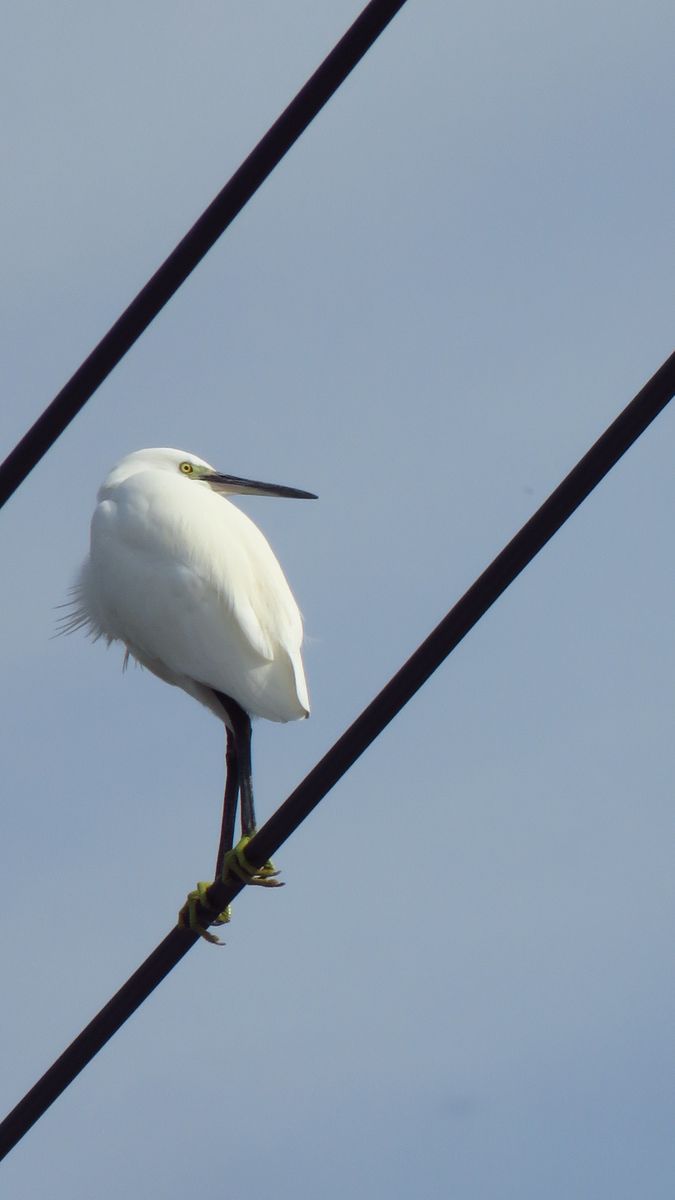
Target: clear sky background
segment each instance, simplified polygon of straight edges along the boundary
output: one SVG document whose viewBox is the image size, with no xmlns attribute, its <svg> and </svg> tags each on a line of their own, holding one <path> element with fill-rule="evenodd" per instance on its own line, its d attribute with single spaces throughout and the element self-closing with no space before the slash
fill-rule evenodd
<svg viewBox="0 0 675 1200">
<path fill-rule="evenodd" d="M 276 548 L 305 615 L 312 719 L 292 726 L 257 725 L 254 746 L 259 815 L 270 814 L 672 350 L 672 9 L 666 2 L 410 2 L 333 101 L 1 514 L 3 625 L 2 987 L 0 1100 L 8 1110 L 169 930 L 188 889 L 212 870 L 221 807 L 223 732 L 205 709 L 138 669 L 121 674 L 122 651 L 50 635 L 86 547 L 96 489 L 112 463 L 133 448 L 170 444 L 199 454 L 225 470 L 318 491 L 316 505 L 251 499 L 243 504 Z M 241 897 L 223 951 L 199 944 L 5 1162 L 5 1194 L 13 1200 L 213 1196 L 444 1198 L 670 1200 L 675 1182 L 673 1071 L 673 514 L 675 411 L 665 412 L 278 856 L 287 888 Z M 0 45 L 2 448 L 10 449 L 230 175 L 359 11 L 355 2 L 36 2 L 7 6 Z"/>
</svg>

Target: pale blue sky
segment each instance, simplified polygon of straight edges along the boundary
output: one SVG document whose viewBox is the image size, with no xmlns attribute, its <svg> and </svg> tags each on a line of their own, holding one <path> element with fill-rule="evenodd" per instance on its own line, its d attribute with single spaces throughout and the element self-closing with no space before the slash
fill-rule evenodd
<svg viewBox="0 0 675 1200">
<path fill-rule="evenodd" d="M 169 929 L 188 889 L 212 870 L 222 790 L 222 731 L 205 709 L 138 670 L 121 675 L 121 654 L 75 637 L 49 640 L 83 553 L 97 485 L 115 459 L 142 445 L 179 445 L 231 471 L 318 491 L 318 505 L 246 501 L 277 550 L 305 614 L 312 720 L 292 726 L 256 725 L 254 750 L 259 815 L 271 812 L 672 350 L 672 8 L 664 2 L 463 4 L 410 0 L 374 50 L 0 516 L 4 618 L 2 879 L 2 1109 L 10 1108 Z M 192 1194 L 351 1197 L 669 1200 L 673 1191 L 673 599 L 672 540 L 674 413 L 666 412 L 279 855 L 287 888 L 240 899 L 222 951 L 199 945 L 5 1162 L 11 1200 L 107 1200 L 124 1195 L 178 1200 Z M 358 12 L 358 3 L 49 3 L 39 0 L 6 10 L 1 50 L 3 450 L 11 447 L 162 260 Z"/>
</svg>

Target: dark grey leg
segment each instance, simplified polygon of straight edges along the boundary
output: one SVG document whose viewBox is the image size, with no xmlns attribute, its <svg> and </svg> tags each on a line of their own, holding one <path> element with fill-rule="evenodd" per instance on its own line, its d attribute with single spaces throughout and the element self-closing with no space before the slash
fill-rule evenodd
<svg viewBox="0 0 675 1200">
<path fill-rule="evenodd" d="M 221 832 L 214 879 L 220 879 L 223 868 L 223 862 L 225 855 L 233 846 L 239 788 L 239 778 L 237 754 L 234 736 L 231 730 L 227 727 L 226 754 L 226 775 Z"/>
<path fill-rule="evenodd" d="M 227 714 L 232 727 L 237 764 L 238 784 L 241 796 L 241 816 L 242 836 L 252 837 L 256 830 L 252 778 L 251 747 L 251 722 L 249 716 L 236 701 L 222 693 L 216 693 Z"/>
</svg>

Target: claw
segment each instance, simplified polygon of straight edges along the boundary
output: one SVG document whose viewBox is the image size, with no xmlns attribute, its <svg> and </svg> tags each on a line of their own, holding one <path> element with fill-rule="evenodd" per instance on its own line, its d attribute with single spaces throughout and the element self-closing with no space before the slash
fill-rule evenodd
<svg viewBox="0 0 675 1200">
<path fill-rule="evenodd" d="M 205 882 L 199 882 L 194 890 L 189 893 L 185 904 L 181 909 L 178 915 L 178 928 L 188 928 L 213 944 L 224 945 L 223 941 L 201 924 L 197 915 L 199 909 L 208 913 L 213 912 L 207 896 L 208 891 L 212 884 Z M 229 923 L 231 919 L 231 907 L 229 906 L 219 914 L 214 914 L 211 924 L 218 925 Z"/>
<path fill-rule="evenodd" d="M 207 882 L 199 882 L 194 890 L 189 893 L 185 903 L 178 915 L 178 927 L 190 930 L 213 944 L 223 945 L 222 940 L 209 931 L 208 927 L 202 924 L 199 918 L 205 912 L 210 918 L 209 925 L 221 925 L 229 922 L 231 918 L 231 906 L 217 914 L 208 900 L 208 892 L 212 884 Z M 224 857 L 221 878 L 223 882 L 235 880 L 246 884 L 267 887 L 277 887 L 284 886 L 283 882 L 275 878 L 279 873 L 270 860 L 260 868 L 253 867 L 246 858 L 245 851 L 251 837 L 244 837 Z"/>
<path fill-rule="evenodd" d="M 256 868 L 251 865 L 245 855 L 245 850 L 251 839 L 250 837 L 242 837 L 235 847 L 224 856 L 221 879 L 226 882 L 233 877 L 248 885 L 268 887 L 275 887 L 284 886 L 283 882 L 274 878 L 280 873 L 269 859 L 261 868 Z"/>
</svg>

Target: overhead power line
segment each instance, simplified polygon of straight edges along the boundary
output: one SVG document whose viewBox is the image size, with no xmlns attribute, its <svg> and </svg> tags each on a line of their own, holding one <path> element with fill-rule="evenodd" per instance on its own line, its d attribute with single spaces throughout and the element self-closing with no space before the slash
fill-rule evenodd
<svg viewBox="0 0 675 1200">
<path fill-rule="evenodd" d="M 406 0 L 372 0 L 193 226 L 9 455 L 0 467 L 0 508 L 5 503 L 214 244 L 402 7 Z"/>
<path fill-rule="evenodd" d="M 415 693 L 569 517 L 675 395 L 675 354 L 672 355 L 445 617 L 425 641 L 259 831 L 247 848 L 247 857 L 257 868 L 270 858 Z M 118 1029 L 199 939 L 193 932 L 175 927 L 0 1125 L 0 1157 L 4 1157 Z M 208 894 L 215 911 L 221 911 L 242 889 L 242 885 L 215 883 Z"/>
</svg>

